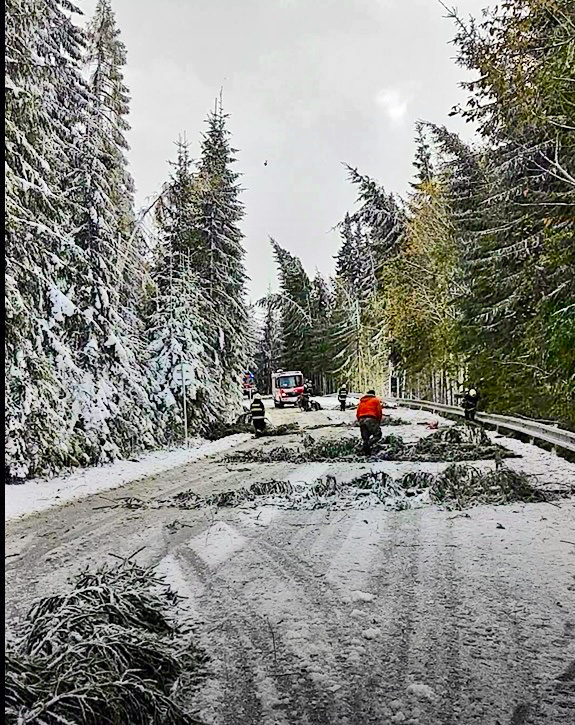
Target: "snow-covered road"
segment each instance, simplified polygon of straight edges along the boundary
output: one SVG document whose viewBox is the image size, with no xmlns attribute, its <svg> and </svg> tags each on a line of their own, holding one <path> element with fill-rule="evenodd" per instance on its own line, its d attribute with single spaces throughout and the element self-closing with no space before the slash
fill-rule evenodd
<svg viewBox="0 0 575 725">
<path fill-rule="evenodd" d="M 42 513 L 6 523 L 6 614 L 11 623 L 24 614 L 33 598 L 62 589 L 68 576 L 84 566 L 100 564 L 112 555 L 127 556 L 144 547 L 136 558 L 143 564 L 155 564 L 185 598 L 179 615 L 199 622 L 199 638 L 211 657 L 211 676 L 195 698 L 205 721 L 214 725 L 258 725 L 391 723 L 485 725 L 565 725 L 575 722 L 575 501 L 476 507 L 460 513 L 429 507 L 391 513 L 378 508 L 355 510 L 283 510 L 251 504 L 237 508 L 184 510 L 161 508 L 134 511 L 112 507 L 122 496 L 156 500 L 191 488 L 201 496 L 270 479 L 306 480 L 356 464 L 239 464 L 214 455 Z M 533 447 L 515 441 L 508 444 L 524 457 L 509 461 L 514 467 L 531 470 L 553 485 L 575 479 L 575 466 Z M 311 425 L 351 421 L 354 413 L 271 411 L 275 422 L 295 420 Z M 411 422 L 397 431 L 409 441 L 427 433 L 422 423 L 435 417 L 421 411 L 398 410 L 394 413 Z M 391 473 L 401 466 L 431 470 L 440 464 L 387 464 Z M 318 429 L 317 435 L 351 435 L 349 429 Z M 237 450 L 270 444 L 264 440 L 242 443 Z M 272 443 L 286 445 L 298 437 L 288 436 Z M 358 464 L 358 473 L 370 467 Z"/>
</svg>

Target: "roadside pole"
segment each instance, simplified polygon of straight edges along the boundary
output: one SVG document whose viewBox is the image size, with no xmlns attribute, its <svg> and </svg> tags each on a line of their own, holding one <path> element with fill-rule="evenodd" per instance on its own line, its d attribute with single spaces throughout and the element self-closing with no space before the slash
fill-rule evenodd
<svg viewBox="0 0 575 725">
<path fill-rule="evenodd" d="M 181 374 L 182 382 L 182 390 L 183 402 L 184 420 L 185 442 L 185 447 L 188 448 L 188 428 L 187 413 L 186 388 L 185 377 L 182 369 L 182 376 Z"/>
<path fill-rule="evenodd" d="M 194 370 L 192 365 L 186 362 L 181 362 L 175 366 L 173 375 L 176 382 L 180 382 L 182 391 L 185 440 L 185 447 L 188 448 L 188 431 L 187 408 L 187 402 L 186 387 L 192 382 L 194 375 Z"/>
</svg>

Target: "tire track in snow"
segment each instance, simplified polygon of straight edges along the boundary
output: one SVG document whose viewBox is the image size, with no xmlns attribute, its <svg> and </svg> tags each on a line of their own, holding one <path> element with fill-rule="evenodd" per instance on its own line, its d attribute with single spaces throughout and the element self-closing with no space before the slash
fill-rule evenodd
<svg viewBox="0 0 575 725">
<path fill-rule="evenodd" d="M 355 723 L 388 722 L 384 718 L 392 715 L 389 704 L 401 689 L 406 656 L 409 646 L 409 628 L 404 626 L 411 616 L 412 595 L 409 571 L 404 562 L 396 556 L 395 546 L 405 527 L 413 534 L 412 525 L 400 514 L 389 513 L 384 520 L 388 525 L 379 527 L 376 548 L 366 562 L 366 566 L 371 558 L 372 569 L 367 576 L 355 581 L 353 585 L 361 583 L 375 598 L 357 604 L 350 617 L 352 635 L 348 652 L 348 672 L 347 697 L 352 707 L 351 721 Z M 401 583 L 402 587 L 398 592 L 397 586 Z"/>
<path fill-rule="evenodd" d="M 307 567 L 293 556 L 289 557 L 277 552 L 285 540 L 277 528 L 286 522 L 272 517 L 271 533 L 268 529 L 255 531 L 250 526 L 249 531 L 259 538 L 252 538 L 241 551 L 233 552 L 233 562 L 213 561 L 216 570 L 211 575 L 226 579 L 227 583 L 237 587 L 237 579 L 240 571 L 262 570 L 266 577 L 251 576 L 243 590 L 234 594 L 234 601 L 244 600 L 253 613 L 243 625 L 249 627 L 250 620 L 275 616 L 275 621 L 283 620 L 283 625 L 277 632 L 277 641 L 293 651 L 292 662 L 295 666 L 305 666 L 310 670 L 314 684 L 312 701 L 318 697 L 318 689 L 333 688 L 334 692 L 346 693 L 345 684 L 349 674 L 344 650 L 348 645 L 345 634 L 349 627 L 349 611 L 352 607 L 348 592 L 342 597 L 342 591 L 331 590 L 327 584 L 317 579 L 313 568 Z M 335 709 L 339 722 L 344 722 L 345 705 L 342 699 Z M 201 553 L 205 545 L 203 534 L 200 548 L 196 538 L 191 547 Z M 331 700 L 340 700 L 339 694 L 331 694 Z M 268 543 L 272 536 L 280 541 L 273 544 Z M 308 623 L 307 628 L 300 625 L 306 618 Z M 216 537 L 212 542 L 217 546 L 218 542 Z M 349 520 L 347 524 L 348 529 L 353 522 Z M 300 681 L 298 691 L 303 686 Z M 286 633 L 286 620 L 289 627 Z M 250 592 L 250 586 L 256 583 Z"/>
<path fill-rule="evenodd" d="M 302 666 L 301 652 L 291 650 L 300 633 L 290 640 L 283 636 L 277 621 L 270 618 L 270 611 L 277 615 L 278 610 L 273 608 L 274 600 L 269 595 L 284 596 L 285 583 L 269 572 L 270 561 L 264 561 L 266 591 L 269 603 L 264 606 L 256 590 L 246 594 L 245 589 L 248 585 L 262 581 L 262 575 L 253 571 L 263 566 L 253 551 L 239 552 L 228 565 L 229 572 L 224 564 L 216 570 L 211 569 L 189 548 L 180 545 L 177 553 L 184 570 L 191 568 L 204 587 L 204 593 L 199 599 L 200 610 L 208 627 L 214 629 L 210 648 L 218 666 L 223 691 L 220 701 L 218 722 L 227 725 L 243 725 L 265 723 L 266 708 L 275 711 L 278 706 L 289 711 L 290 718 L 287 722 L 315 723 L 327 725 L 336 721 L 345 723 L 337 706 L 325 701 L 314 680 L 312 673 Z M 242 716 L 233 704 L 237 700 L 252 703 L 248 709 L 242 706 Z M 274 629 L 275 649 L 270 630 L 270 626 Z M 301 601 L 296 604 L 296 609 L 301 609 Z M 245 561 L 237 561 L 247 553 Z M 281 717 L 280 711 L 273 716 Z M 284 609 L 282 614 L 290 613 Z"/>
</svg>

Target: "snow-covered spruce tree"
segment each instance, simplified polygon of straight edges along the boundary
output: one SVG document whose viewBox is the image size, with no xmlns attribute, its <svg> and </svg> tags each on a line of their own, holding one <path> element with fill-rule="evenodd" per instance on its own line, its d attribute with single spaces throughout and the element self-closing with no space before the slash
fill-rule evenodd
<svg viewBox="0 0 575 725">
<path fill-rule="evenodd" d="M 360 207 L 351 217 L 352 221 L 360 224 L 363 231 L 367 236 L 373 260 L 375 274 L 379 283 L 379 275 L 382 265 L 398 251 L 400 240 L 403 234 L 405 221 L 405 213 L 401 203 L 394 195 L 386 192 L 384 188 L 371 178 L 361 174 L 355 169 L 346 164 L 350 181 L 357 186 L 359 191 L 358 200 Z"/>
<path fill-rule="evenodd" d="M 187 143 L 180 140 L 173 174 L 163 190 L 157 209 L 158 243 L 155 252 L 156 259 L 152 271 L 152 288 L 149 294 L 147 318 L 150 360 L 149 365 L 162 402 L 163 425 L 171 441 L 183 437 L 183 400 L 181 386 L 174 374 L 175 366 L 183 362 L 192 366 L 194 379 L 186 390 L 187 413 L 190 432 L 200 432 L 211 422 L 224 420 L 227 407 L 221 391 L 222 368 L 219 362 L 219 352 L 214 347 L 214 339 L 217 338 L 219 317 L 192 262 L 197 246 L 195 181 Z"/>
<path fill-rule="evenodd" d="M 257 344 L 256 361 L 256 383 L 259 391 L 266 394 L 271 393 L 271 376 L 280 366 L 280 357 L 283 343 L 280 316 L 280 297 L 269 290 L 267 295 L 259 300 L 257 304 L 263 311 L 263 319 Z"/>
<path fill-rule="evenodd" d="M 348 212 L 343 221 L 339 226 L 342 239 L 342 244 L 336 256 L 336 274 L 340 281 L 346 284 L 351 295 L 360 299 L 367 297 L 375 291 L 376 282 L 373 253 L 368 236 L 363 233 L 361 223 L 357 221 L 353 223 Z"/>
<path fill-rule="evenodd" d="M 191 267 L 199 276 L 202 288 L 213 306 L 214 315 L 211 321 L 217 333 L 211 342 L 213 354 L 213 369 L 221 368 L 220 388 L 223 410 L 230 416 L 242 406 L 242 380 L 247 360 L 247 310 L 245 298 L 245 286 L 247 278 L 243 261 L 245 251 L 242 245 L 243 235 L 239 226 L 245 212 L 240 197 L 239 174 L 232 169 L 236 151 L 230 145 L 230 133 L 226 127 L 227 115 L 223 112 L 221 100 L 207 119 L 208 130 L 203 135 L 199 165 L 195 186 L 195 221 L 196 243 L 190 258 Z"/>
<path fill-rule="evenodd" d="M 422 121 L 416 122 L 416 133 L 415 138 L 416 150 L 413 165 L 416 170 L 416 181 L 411 183 L 412 188 L 418 189 L 420 185 L 431 182 L 434 177 L 434 171 L 432 159 L 432 150 L 431 145 L 427 137 L 427 133 L 429 129 L 428 125 Z"/>
<path fill-rule="evenodd" d="M 69 323 L 70 338 L 82 376 L 80 384 L 71 390 L 75 414 L 74 433 L 76 445 L 81 447 L 90 461 L 106 461 L 140 448 L 152 446 L 158 442 L 154 406 L 150 398 L 150 389 L 142 359 L 140 333 L 135 316 L 126 304 L 136 301 L 126 293 L 125 274 L 136 271 L 133 256 L 126 258 L 134 236 L 133 199 L 133 183 L 127 169 L 125 132 L 129 128 L 126 118 L 129 110 L 127 89 L 122 78 L 126 53 L 108 0 L 99 0 L 93 17 L 88 27 L 86 60 L 91 96 L 87 107 L 78 120 L 79 130 L 70 179 L 71 194 L 74 204 L 75 241 L 81 256 L 75 270 L 76 278 L 69 295 L 76 307 L 76 313 Z"/>
<path fill-rule="evenodd" d="M 404 226 L 404 212 L 395 197 L 384 190 L 378 183 L 346 165 L 351 180 L 359 189 L 359 209 L 351 215 L 347 214 L 340 226 L 342 245 L 337 256 L 334 302 L 331 318 L 330 333 L 334 371 L 337 376 L 345 378 L 349 385 L 356 386 L 360 389 L 382 383 L 387 373 L 389 352 L 385 349 L 381 310 L 383 305 L 382 290 L 384 286 L 383 271 L 387 262 L 398 253 Z"/>
<path fill-rule="evenodd" d="M 69 16 L 77 10 L 66 0 L 7 0 L 5 6 L 6 62 L 5 133 L 6 159 L 5 197 L 5 272 L 6 289 L 5 380 L 5 469 L 9 478 L 54 471 L 66 464 L 79 462 L 69 444 L 72 411 L 67 389 L 79 376 L 63 327 L 76 310 L 66 294 L 74 280 L 75 248 L 69 233 L 71 226 L 67 181 L 74 140 L 74 121 L 79 109 L 85 108 L 87 91 L 80 73 L 80 60 L 83 49 L 83 34 L 72 22 Z"/>
<path fill-rule="evenodd" d="M 256 304 L 250 302 L 247 307 L 248 313 L 246 339 L 246 371 L 253 372 L 257 369 L 258 344 L 260 339 L 262 322 L 258 313 L 260 312 Z"/>
<path fill-rule="evenodd" d="M 310 345 L 311 376 L 316 390 L 325 393 L 333 392 L 333 386 L 330 374 L 332 370 L 331 346 L 329 336 L 331 325 L 331 317 L 333 309 L 333 296 L 328 284 L 317 269 L 316 274 L 311 284 L 310 301 L 310 309 L 312 318 L 313 332 Z"/>
<path fill-rule="evenodd" d="M 336 272 L 337 276 L 344 280 L 351 286 L 355 285 L 360 276 L 360 266 L 357 251 L 356 237 L 349 213 L 346 213 L 344 220 L 340 225 L 340 235 L 343 240 L 336 256 Z"/>
<path fill-rule="evenodd" d="M 473 72 L 473 79 L 463 84 L 469 92 L 468 103 L 454 111 L 476 124 L 486 144 L 481 159 L 486 184 L 479 192 L 475 207 L 485 212 L 477 234 L 469 236 L 464 269 L 470 292 L 463 306 L 462 332 L 470 353 L 470 373 L 476 378 L 484 377 L 493 409 L 542 417 L 556 416 L 574 427 L 575 393 L 575 227 L 575 145 L 573 101 L 573 75 L 575 51 L 575 6 L 571 0 L 506 0 L 484 14 L 481 22 L 466 24 L 452 13 L 458 29 L 455 39 L 459 65 Z"/>
<path fill-rule="evenodd" d="M 278 269 L 280 288 L 279 297 L 280 301 L 282 336 L 281 366 L 285 369 L 299 369 L 306 375 L 311 375 L 312 371 L 311 353 L 313 329 L 313 323 L 311 311 L 311 283 L 307 274 L 304 269 L 300 259 L 281 247 L 275 240 L 270 239 Z"/>
</svg>

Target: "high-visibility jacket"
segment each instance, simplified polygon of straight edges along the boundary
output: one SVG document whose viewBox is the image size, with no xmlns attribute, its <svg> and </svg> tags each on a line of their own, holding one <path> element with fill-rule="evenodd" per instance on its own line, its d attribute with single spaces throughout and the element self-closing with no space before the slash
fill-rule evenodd
<svg viewBox="0 0 575 725">
<path fill-rule="evenodd" d="M 253 400 L 250 407 L 250 412 L 253 420 L 263 420 L 265 417 L 265 410 L 263 402 L 260 400 Z"/>
<path fill-rule="evenodd" d="M 338 394 L 338 399 L 341 400 L 345 400 L 347 396 L 347 388 L 344 386 L 340 388 Z"/>
<path fill-rule="evenodd" d="M 370 395 L 365 395 L 360 400 L 357 409 L 356 415 L 357 419 L 364 417 L 370 417 L 374 418 L 381 423 L 383 412 L 381 401 L 376 396 Z"/>
</svg>

